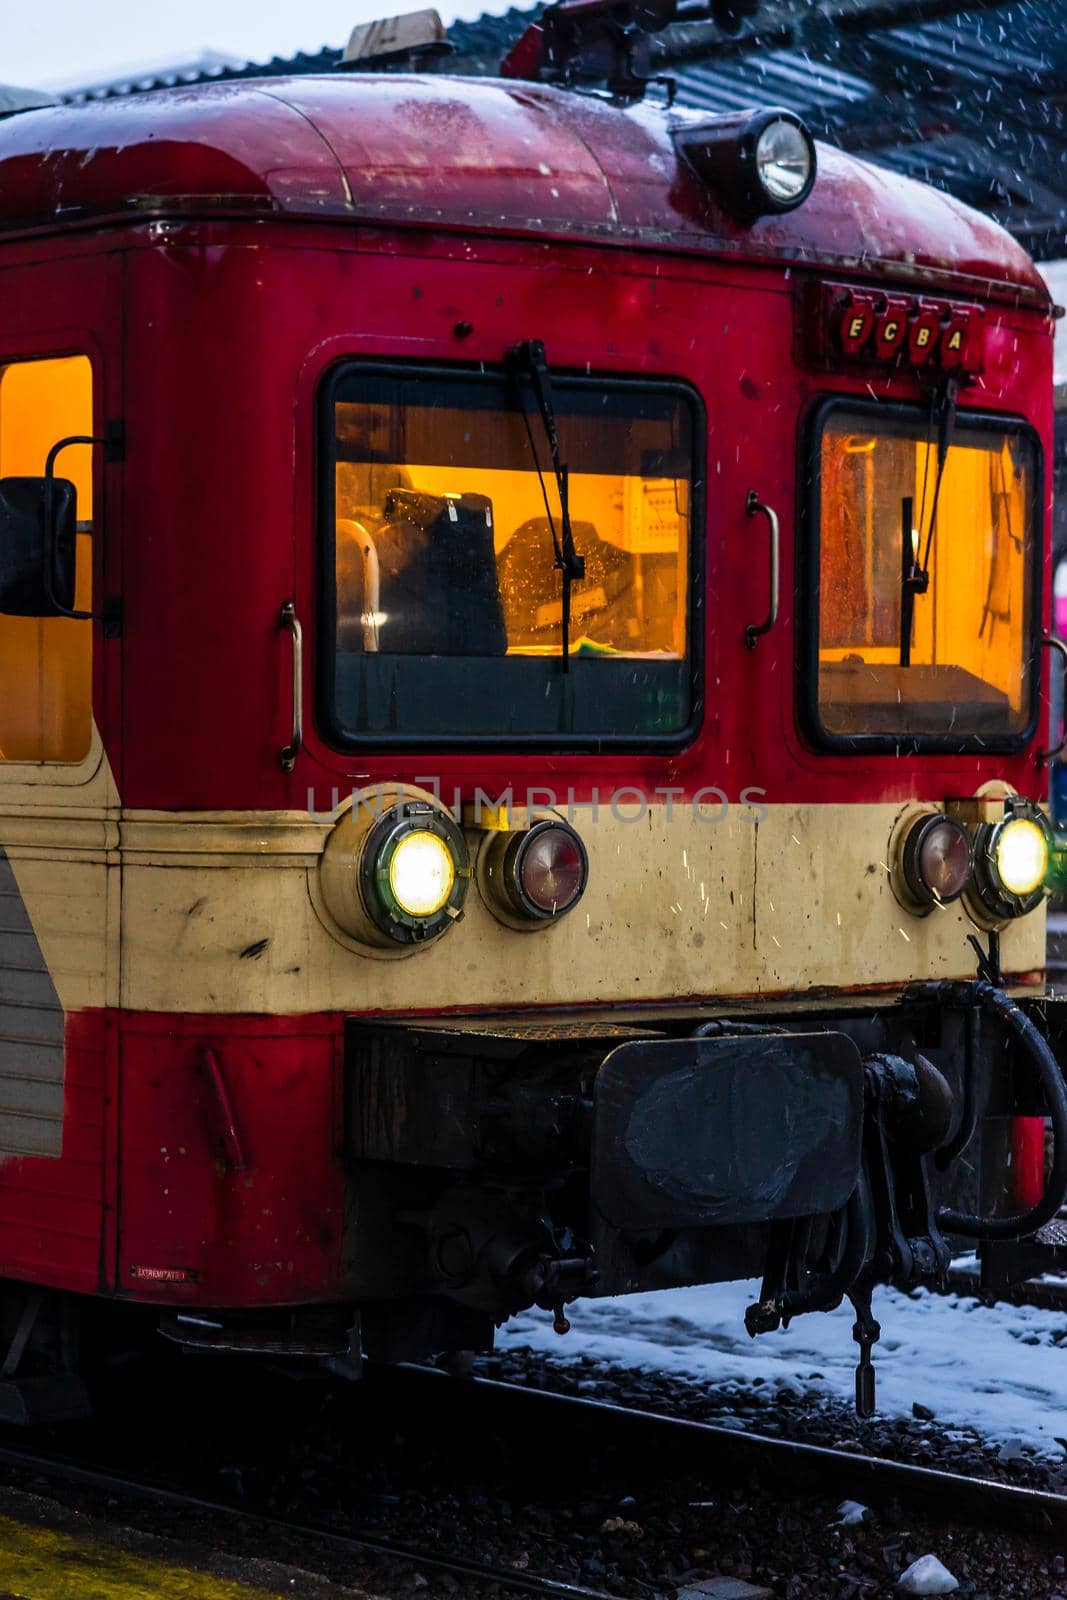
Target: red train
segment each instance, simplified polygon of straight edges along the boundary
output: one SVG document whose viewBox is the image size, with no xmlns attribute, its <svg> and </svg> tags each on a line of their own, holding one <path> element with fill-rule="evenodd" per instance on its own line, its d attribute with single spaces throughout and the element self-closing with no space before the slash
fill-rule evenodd
<svg viewBox="0 0 1067 1600">
<path fill-rule="evenodd" d="M 631 56 L 614 98 L 565 85 L 568 48 L 618 46 L 563 5 L 514 52 L 501 81 L 366 72 L 198 87 L 15 114 L 0 124 L 0 1255 L 6 1352 L 0 1408 L 33 1417 L 78 1406 L 78 1338 L 130 1307 L 186 1345 L 394 1359 L 489 1345 L 495 1323 L 536 1302 L 557 1315 L 575 1296 L 764 1275 L 751 1329 L 853 1297 L 869 1409 L 872 1288 L 937 1279 L 954 1235 L 978 1237 L 990 1282 L 1042 1260 L 1067 1183 L 1061 1007 L 1044 989 L 1045 778 L 1052 304 L 1031 262 L 1004 232 L 957 202 L 814 142 L 798 118 L 772 108 L 723 119 L 641 105 Z"/>
</svg>

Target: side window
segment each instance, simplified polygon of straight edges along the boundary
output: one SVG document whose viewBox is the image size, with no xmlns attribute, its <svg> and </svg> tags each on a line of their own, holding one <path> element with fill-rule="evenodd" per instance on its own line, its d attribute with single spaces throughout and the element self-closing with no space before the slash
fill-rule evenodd
<svg viewBox="0 0 1067 1600">
<path fill-rule="evenodd" d="M 0 762 L 77 763 L 88 754 L 92 731 L 92 623 L 86 620 L 0 616 Z M 50 447 L 62 437 L 93 434 L 91 363 L 83 356 L 17 362 L 0 367 L 0 477 L 42 476 Z M 61 456 L 57 471 L 76 485 L 78 519 L 76 609 L 92 608 L 92 450 L 74 446 Z"/>
</svg>

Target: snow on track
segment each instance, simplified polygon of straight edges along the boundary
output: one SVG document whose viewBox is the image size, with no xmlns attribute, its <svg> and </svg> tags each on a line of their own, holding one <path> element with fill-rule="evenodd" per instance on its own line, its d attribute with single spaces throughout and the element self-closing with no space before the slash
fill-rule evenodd
<svg viewBox="0 0 1067 1600">
<path fill-rule="evenodd" d="M 1057 1436 L 1067 1439 L 1067 1317 L 1061 1312 L 1003 1305 L 987 1308 L 973 1298 L 917 1292 L 913 1297 L 885 1289 L 875 1292 L 874 1311 L 884 1334 L 874 1351 L 878 1384 L 878 1409 L 881 1416 L 911 1416 L 913 1402 L 929 1407 L 942 1427 L 970 1427 L 992 1440 L 1016 1439 L 1063 1460 Z M 586 1355 L 608 1364 L 713 1382 L 719 1390 L 733 1381 L 749 1385 L 756 1378 L 814 1396 L 830 1396 L 852 1404 L 856 1348 L 851 1336 L 853 1313 L 848 1302 L 834 1313 L 802 1316 L 786 1330 L 751 1340 L 744 1329 L 743 1311 L 758 1295 L 758 1280 L 579 1302 L 568 1309 L 573 1332 L 563 1339 L 554 1334 L 546 1312 L 523 1312 L 499 1332 L 498 1348 L 528 1347 L 561 1363 Z"/>
</svg>

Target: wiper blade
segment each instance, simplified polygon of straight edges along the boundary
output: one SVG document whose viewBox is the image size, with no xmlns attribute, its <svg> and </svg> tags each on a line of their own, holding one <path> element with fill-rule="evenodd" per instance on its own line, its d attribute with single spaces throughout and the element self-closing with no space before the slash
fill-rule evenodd
<svg viewBox="0 0 1067 1600">
<path fill-rule="evenodd" d="M 585 560 L 576 552 L 569 508 L 569 475 L 567 467 L 561 460 L 551 386 L 551 379 L 544 343 L 540 340 L 528 340 L 509 351 L 509 366 L 517 377 L 527 376 L 530 380 L 548 443 L 560 504 L 560 529 L 558 533 L 527 413 L 523 385 L 518 385 L 521 409 L 540 484 L 553 545 L 555 567 L 561 572 L 562 594 L 561 619 L 561 669 L 569 672 L 571 604 L 572 583 L 585 577 Z"/>
<path fill-rule="evenodd" d="M 913 522 L 914 501 L 912 496 L 904 496 L 901 503 L 902 566 L 900 620 L 900 666 L 910 667 L 915 595 L 927 592 L 929 581 L 928 572 L 917 564 L 917 549 L 918 535 Z"/>
<path fill-rule="evenodd" d="M 945 382 L 939 403 L 937 472 L 933 492 L 930 520 L 920 569 L 928 578 L 931 549 L 936 526 L 937 512 L 947 458 L 956 419 L 958 388 L 958 380 L 949 377 Z"/>
<path fill-rule="evenodd" d="M 902 498 L 902 562 L 900 628 L 900 666 L 910 667 L 915 596 L 928 592 L 930 579 L 930 562 L 940 496 L 957 410 L 958 382 L 953 378 L 947 378 L 939 400 L 934 402 L 939 412 L 938 423 L 937 468 L 932 497 L 930 519 L 921 561 L 918 548 L 921 537 L 921 527 L 916 531 L 913 522 L 913 497 L 907 496 Z M 923 501 L 925 506 L 926 475 L 924 470 Z M 920 509 L 920 525 L 924 513 Z"/>
</svg>

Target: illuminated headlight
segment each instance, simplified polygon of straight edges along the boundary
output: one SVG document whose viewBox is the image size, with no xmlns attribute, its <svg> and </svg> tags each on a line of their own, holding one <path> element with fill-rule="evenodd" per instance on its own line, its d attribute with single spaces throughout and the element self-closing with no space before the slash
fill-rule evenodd
<svg viewBox="0 0 1067 1600">
<path fill-rule="evenodd" d="M 532 924 L 553 922 L 575 907 L 583 895 L 589 875 L 586 849 L 575 829 L 557 818 L 542 818 L 527 829 L 498 836 L 491 844 L 484 881 L 495 907 L 509 917 Z"/>
<path fill-rule="evenodd" d="M 448 903 L 456 878 L 454 859 L 446 842 L 436 834 L 420 828 L 402 837 L 394 849 L 389 865 L 389 886 L 392 897 L 400 909 L 415 919 L 434 916 Z"/>
<path fill-rule="evenodd" d="M 1041 901 L 1050 859 L 1050 836 L 1048 824 L 1039 809 L 1027 800 L 1011 799 L 1007 802 L 1003 821 L 982 824 L 977 830 L 975 848 L 975 887 L 985 909 L 995 917 L 1021 916 L 1034 909 Z"/>
<path fill-rule="evenodd" d="M 423 802 L 404 802 L 385 813 L 367 834 L 359 864 L 360 887 L 366 912 L 377 928 L 396 943 L 409 943 L 434 937 L 460 916 L 470 873 L 468 854 L 462 833 L 448 815 Z"/>
<path fill-rule="evenodd" d="M 1005 824 L 998 835 L 995 847 L 996 864 L 1001 881 L 1008 892 L 1021 897 L 1031 896 L 1043 884 L 1048 864 L 1049 851 L 1044 831 L 1034 822 L 1025 818 L 1017 818 Z"/>
<path fill-rule="evenodd" d="M 903 842 L 901 862 L 904 880 L 910 895 L 922 906 L 946 905 L 958 899 L 967 887 L 971 877 L 972 863 L 970 836 L 961 823 L 939 812 L 932 812 L 918 818 L 908 830 Z"/>
<path fill-rule="evenodd" d="M 377 805 L 374 797 L 358 801 L 338 823 L 326 845 L 321 870 L 322 899 L 337 928 L 361 942 L 387 948 L 432 941 L 461 916 L 472 871 L 464 835 L 450 815 L 432 801 L 401 793 L 389 805 Z"/>
<path fill-rule="evenodd" d="M 792 112 L 780 109 L 731 114 L 680 127 L 674 133 L 676 144 L 720 204 L 742 221 L 751 221 L 762 214 L 788 212 L 805 202 L 815 182 L 817 167 L 815 142 L 803 122 Z"/>
</svg>

